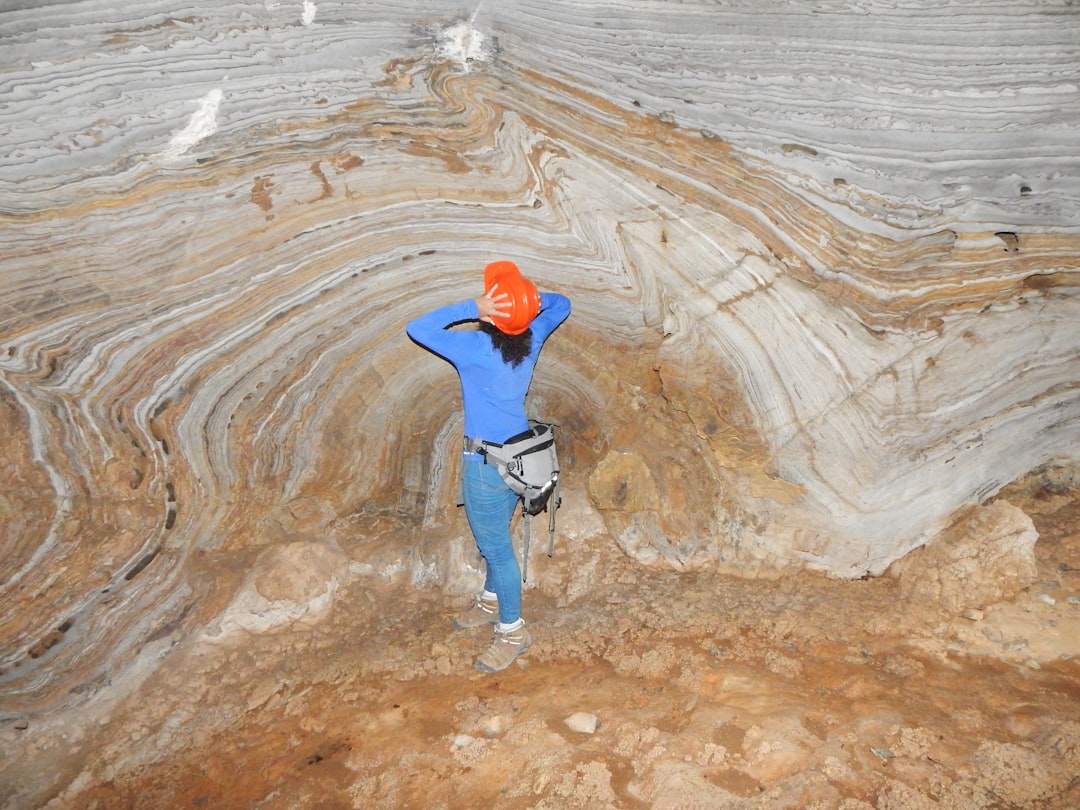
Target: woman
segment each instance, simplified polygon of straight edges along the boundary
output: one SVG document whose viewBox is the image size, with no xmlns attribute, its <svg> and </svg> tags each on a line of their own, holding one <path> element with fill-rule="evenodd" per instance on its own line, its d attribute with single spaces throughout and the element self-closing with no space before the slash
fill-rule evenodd
<svg viewBox="0 0 1080 810">
<path fill-rule="evenodd" d="M 530 428 L 524 405 L 536 361 L 546 338 L 569 316 L 571 305 L 567 297 L 553 293 L 540 294 L 511 261 L 498 261 L 485 267 L 484 296 L 445 306 L 407 324 L 409 337 L 455 365 L 462 387 L 465 427 L 465 449 L 462 462 L 462 486 L 467 519 L 486 566 L 484 590 L 467 610 L 453 621 L 457 629 L 495 624 L 492 646 L 476 660 L 477 669 L 488 673 L 503 670 L 530 646 L 531 640 L 521 617 L 521 573 L 510 535 L 510 524 L 518 496 L 504 483 L 496 467 L 485 463 L 484 456 L 477 451 L 485 441 L 500 444 Z M 479 330 L 451 330 L 451 326 L 470 320 L 479 321 Z"/>
</svg>

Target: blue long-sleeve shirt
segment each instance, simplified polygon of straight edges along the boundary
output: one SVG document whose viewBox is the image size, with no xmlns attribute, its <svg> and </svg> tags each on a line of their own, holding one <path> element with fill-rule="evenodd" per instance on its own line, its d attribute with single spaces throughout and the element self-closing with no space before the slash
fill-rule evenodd
<svg viewBox="0 0 1080 810">
<path fill-rule="evenodd" d="M 525 401 L 537 358 L 546 339 L 568 316 L 571 310 L 570 299 L 556 293 L 541 293 L 541 310 L 530 324 L 532 338 L 530 354 L 516 367 L 506 364 L 488 336 L 479 330 L 455 330 L 447 328 L 459 322 L 478 319 L 479 313 L 475 300 L 469 300 L 439 308 L 410 322 L 405 329 L 412 339 L 454 364 L 460 378 L 463 400 L 466 437 L 499 443 L 528 429 Z"/>
</svg>

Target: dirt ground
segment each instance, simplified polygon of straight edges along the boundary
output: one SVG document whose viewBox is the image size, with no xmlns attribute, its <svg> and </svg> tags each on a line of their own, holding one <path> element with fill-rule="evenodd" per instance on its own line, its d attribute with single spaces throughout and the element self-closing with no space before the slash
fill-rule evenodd
<svg viewBox="0 0 1080 810">
<path fill-rule="evenodd" d="M 891 577 L 846 582 L 804 572 L 769 581 L 648 571 L 615 554 L 591 591 L 568 605 L 532 590 L 525 597 L 534 643 L 528 654 L 501 674 L 482 675 L 472 661 L 487 643 L 489 630 L 454 631 L 448 620 L 464 603 L 435 589 L 391 585 L 375 593 L 371 579 L 353 579 L 316 626 L 253 636 L 242 645 L 182 643 L 165 656 L 157 672 L 94 724 L 59 735 L 34 735 L 33 726 L 4 734 L 19 744 L 21 767 L 60 775 L 50 793 L 26 806 L 8 786 L 12 806 L 113 810 L 117 808 L 632 808 L 1057 809 L 1080 808 L 1080 496 L 1035 477 L 1001 495 L 1031 514 L 1038 529 L 1038 581 L 1016 599 L 959 618 L 903 602 Z"/>
</svg>

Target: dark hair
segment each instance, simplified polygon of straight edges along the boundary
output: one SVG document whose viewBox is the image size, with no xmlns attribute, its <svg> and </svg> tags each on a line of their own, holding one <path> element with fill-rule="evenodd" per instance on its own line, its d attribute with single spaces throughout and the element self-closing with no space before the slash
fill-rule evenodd
<svg viewBox="0 0 1080 810">
<path fill-rule="evenodd" d="M 494 348 L 501 352 L 503 361 L 512 367 L 516 367 L 531 353 L 531 329 L 526 329 L 523 333 L 516 335 L 509 335 L 501 331 L 494 325 L 480 320 L 479 329 L 490 337 Z"/>
</svg>

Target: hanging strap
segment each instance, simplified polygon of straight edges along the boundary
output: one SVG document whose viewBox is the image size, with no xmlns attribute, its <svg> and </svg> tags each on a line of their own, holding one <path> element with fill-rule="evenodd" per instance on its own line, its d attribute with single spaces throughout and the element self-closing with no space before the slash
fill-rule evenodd
<svg viewBox="0 0 1080 810">
<path fill-rule="evenodd" d="M 522 583 L 527 581 L 528 564 L 530 543 L 530 530 L 531 518 L 527 511 L 523 507 L 522 512 L 524 519 L 524 537 L 523 550 L 522 573 Z"/>
<path fill-rule="evenodd" d="M 549 540 L 547 554 L 549 558 L 553 556 L 556 532 L 556 512 L 561 504 L 559 498 L 559 483 L 557 479 L 547 506 L 549 514 Z M 531 534 L 531 517 L 522 501 L 523 531 L 524 539 L 523 543 L 522 578 L 523 583 L 527 581 L 528 564 Z"/>
<path fill-rule="evenodd" d="M 560 498 L 559 481 L 557 478 L 555 486 L 548 503 L 549 519 L 549 541 L 547 555 L 550 559 L 553 555 L 555 540 L 556 513 L 561 505 Z"/>
</svg>

